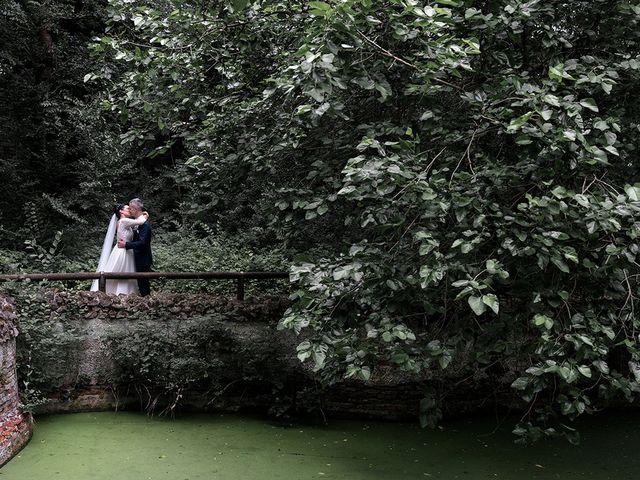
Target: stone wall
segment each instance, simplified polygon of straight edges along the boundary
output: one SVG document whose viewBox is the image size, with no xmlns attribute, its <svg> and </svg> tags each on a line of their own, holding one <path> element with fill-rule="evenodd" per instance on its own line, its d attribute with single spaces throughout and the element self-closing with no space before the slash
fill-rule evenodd
<svg viewBox="0 0 640 480">
<path fill-rule="evenodd" d="M 303 365 L 297 360 L 296 347 L 301 340 L 291 332 L 277 330 L 277 323 L 289 303 L 284 298 L 250 298 L 244 302 L 203 294 L 157 294 L 150 297 L 118 297 L 95 292 L 75 292 L 47 290 L 38 294 L 44 305 L 34 309 L 33 296 L 19 312 L 21 329 L 19 348 L 36 352 L 44 348 L 40 344 L 23 345 L 25 339 L 39 336 L 49 342 L 47 348 L 55 348 L 67 341 L 70 346 L 68 351 L 44 352 L 50 355 L 42 359 L 32 358 L 29 363 L 42 370 L 39 381 L 48 401 L 36 411 L 48 413 L 116 409 L 152 409 L 156 412 L 174 413 L 178 409 L 235 411 L 250 409 L 290 415 L 310 412 L 319 417 L 333 415 L 362 416 L 374 418 L 416 420 L 426 387 L 435 392 L 441 385 L 453 385 L 470 373 L 451 367 L 446 373 L 426 372 L 421 378 L 399 373 L 389 365 L 374 368 L 370 381 L 346 381 L 320 392 L 318 379 L 307 364 Z M 481 377 L 476 384 L 465 382 L 465 390 L 456 389 L 448 394 L 444 416 L 452 416 L 494 406 L 518 403 L 509 387 L 512 377 L 506 376 L 500 382 L 509 396 L 496 399 L 496 382 Z M 179 383 L 185 378 L 180 369 L 199 361 L 198 351 L 208 360 L 193 380 L 169 389 L 156 379 L 174 374 Z M 189 358 L 173 358 L 173 350 L 194 343 Z M 33 315 L 40 315 L 38 328 L 48 327 L 49 332 L 28 332 Z M 160 345 L 155 353 L 155 360 L 145 363 L 142 357 L 149 355 L 146 346 Z M 72 332 L 74 340 L 60 336 Z"/>
<path fill-rule="evenodd" d="M 45 393 L 49 401 L 36 412 L 48 413 L 148 407 L 150 403 L 157 402 L 156 413 L 172 402 L 173 391 L 166 395 L 146 391 L 147 386 L 122 381 L 132 372 L 127 372 L 119 342 L 127 342 L 137 336 L 148 335 L 150 343 L 182 336 L 184 342 L 193 341 L 183 333 L 197 331 L 211 339 L 206 346 L 221 365 L 207 376 L 217 375 L 214 389 L 209 382 L 203 390 L 193 381 L 194 388 L 180 391 L 179 408 L 195 410 L 254 410 L 293 414 L 315 412 L 320 416 L 334 413 L 392 419 L 413 419 L 417 417 L 422 390 L 416 379 L 383 378 L 374 374 L 370 382 L 348 382 L 319 393 L 319 383 L 309 364 L 302 365 L 297 358 L 296 346 L 302 340 L 289 331 L 278 331 L 277 324 L 289 302 L 282 298 L 251 298 L 241 303 L 232 298 L 198 294 L 165 294 L 143 298 L 106 295 L 99 292 L 70 292 L 47 289 L 43 294 L 47 307 L 43 322 L 47 321 L 52 333 L 47 337 L 73 331 L 78 337 L 77 348 L 64 354 L 58 363 L 50 358 L 41 367 L 57 378 Z M 22 329 L 26 329 L 26 319 L 21 318 Z M 23 347 L 38 350 L 37 344 Z M 29 311 L 21 311 L 20 315 L 29 315 Z"/>
<path fill-rule="evenodd" d="M 29 441 L 31 434 L 31 418 L 27 415 L 23 415 L 19 409 L 18 386 L 16 372 L 16 337 L 18 333 L 16 326 L 16 317 L 12 301 L 8 298 L 0 296 L 0 466 L 4 464 L 18 452 Z"/>
<path fill-rule="evenodd" d="M 194 387 L 180 392 L 179 408 L 200 410 L 215 409 L 268 408 L 273 384 L 281 382 L 283 372 L 287 382 L 306 377 L 295 356 L 295 344 L 290 336 L 276 329 L 277 320 L 286 307 L 286 300 L 274 298 L 253 298 L 241 303 L 231 298 L 207 295 L 169 294 L 141 298 L 108 295 L 97 292 L 72 293 L 47 290 L 45 297 L 50 308 L 49 319 L 55 331 L 74 331 L 78 338 L 78 348 L 66 356 L 63 376 L 58 384 L 47 392 L 48 402 L 37 410 L 46 413 L 147 407 L 150 402 L 157 401 L 160 412 L 165 403 L 171 403 L 172 392 L 146 391 L 153 386 L 135 379 L 127 383 L 127 364 L 140 359 L 122 360 L 129 353 L 119 349 L 120 344 L 138 336 L 145 336 L 150 343 L 158 341 L 194 341 L 183 332 L 200 332 L 201 342 L 213 345 L 211 354 L 225 364 L 217 370 L 216 391 L 200 388 L 203 382 L 193 382 Z M 59 365 L 51 364 L 49 370 L 60 370 Z M 249 367 L 256 370 L 251 375 L 246 372 Z M 156 363 L 163 364 L 160 357 Z"/>
</svg>

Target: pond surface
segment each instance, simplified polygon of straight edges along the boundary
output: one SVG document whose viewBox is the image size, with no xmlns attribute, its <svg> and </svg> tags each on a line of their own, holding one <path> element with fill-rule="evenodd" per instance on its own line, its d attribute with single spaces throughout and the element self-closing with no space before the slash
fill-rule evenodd
<svg viewBox="0 0 640 480">
<path fill-rule="evenodd" d="M 581 427 L 582 444 L 577 447 L 560 440 L 542 442 L 528 447 L 515 445 L 510 431 L 514 420 L 509 418 L 497 432 L 495 418 L 474 418 L 445 423 L 442 429 L 424 430 L 413 424 L 386 423 L 363 421 L 332 421 L 329 426 L 290 425 L 284 427 L 259 418 L 235 415 L 187 415 L 174 420 L 151 418 L 139 413 L 103 412 L 38 417 L 32 440 L 23 451 L 0 470 L 0 480 L 199 480 L 342 479 L 346 480 L 407 479 L 563 479 L 634 480 L 640 478 L 640 412 L 615 413 L 588 419 Z"/>
</svg>

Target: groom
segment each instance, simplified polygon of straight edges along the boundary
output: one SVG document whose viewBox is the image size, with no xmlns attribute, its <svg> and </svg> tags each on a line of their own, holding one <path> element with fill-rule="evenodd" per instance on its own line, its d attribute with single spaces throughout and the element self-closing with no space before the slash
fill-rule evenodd
<svg viewBox="0 0 640 480">
<path fill-rule="evenodd" d="M 152 256 L 150 244 L 152 231 L 150 223 L 148 219 L 144 224 L 140 225 L 134 233 L 133 241 L 125 242 L 123 239 L 118 241 L 118 248 L 133 249 L 136 269 L 137 272 L 150 272 L 152 264 Z M 139 217 L 143 213 L 144 207 L 142 201 L 138 198 L 134 198 L 129 203 L 131 215 L 135 218 Z M 149 279 L 137 279 L 141 296 L 146 296 L 150 294 L 150 284 Z"/>
</svg>

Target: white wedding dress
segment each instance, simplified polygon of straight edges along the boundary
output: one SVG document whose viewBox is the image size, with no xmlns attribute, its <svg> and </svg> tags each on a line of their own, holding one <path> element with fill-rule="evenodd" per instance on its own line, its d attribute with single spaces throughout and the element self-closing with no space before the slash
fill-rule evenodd
<svg viewBox="0 0 640 480">
<path fill-rule="evenodd" d="M 96 271 L 113 272 L 136 272 L 134 253 L 132 249 L 120 248 L 116 244 L 112 249 L 110 254 L 103 268 Z M 119 295 L 139 294 L 137 280 L 133 279 L 120 279 L 116 280 L 107 280 L 105 293 Z M 135 219 L 127 218 L 121 218 L 118 222 L 116 234 L 117 240 L 122 239 L 126 242 L 132 240 L 134 235 L 134 228 L 142 224 L 147 220 L 143 215 Z M 98 291 L 98 280 L 94 280 L 91 287 L 91 291 Z M 111 244 L 113 244 L 113 238 L 111 238 Z"/>
</svg>

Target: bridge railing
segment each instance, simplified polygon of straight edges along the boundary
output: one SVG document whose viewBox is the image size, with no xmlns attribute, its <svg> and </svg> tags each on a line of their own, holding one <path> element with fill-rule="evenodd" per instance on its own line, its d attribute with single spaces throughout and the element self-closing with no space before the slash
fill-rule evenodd
<svg viewBox="0 0 640 480">
<path fill-rule="evenodd" d="M 238 300 L 245 300 L 245 284 L 246 280 L 284 279 L 289 277 L 288 272 L 240 272 L 220 271 L 218 272 L 85 272 L 63 273 L 35 273 L 13 274 L 0 274 L 0 281 L 33 280 L 98 280 L 99 291 L 106 292 L 106 280 L 119 279 L 158 279 L 162 278 L 171 279 L 225 279 L 236 280 L 236 296 Z"/>
</svg>

